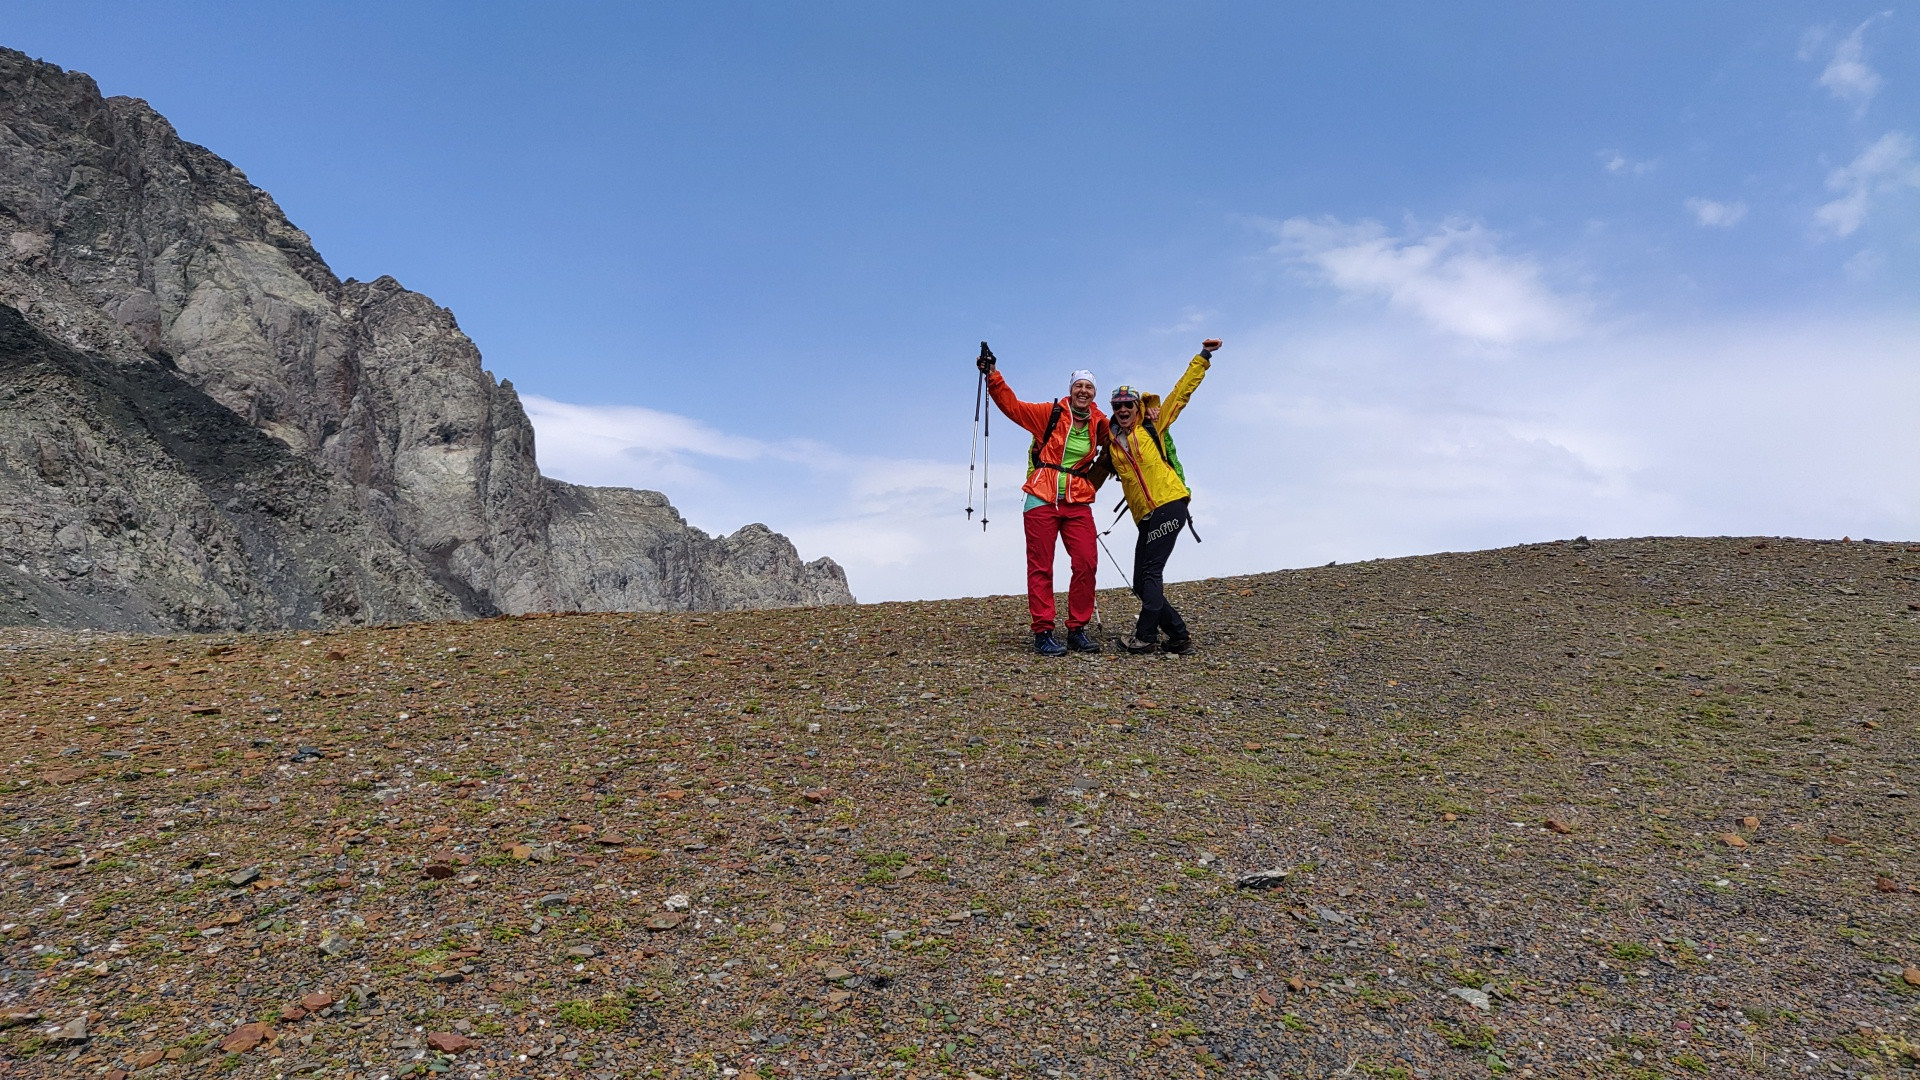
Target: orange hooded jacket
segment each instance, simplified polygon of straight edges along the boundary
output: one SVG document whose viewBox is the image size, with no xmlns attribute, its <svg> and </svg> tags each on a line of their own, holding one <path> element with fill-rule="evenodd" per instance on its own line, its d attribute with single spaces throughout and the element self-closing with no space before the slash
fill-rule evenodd
<svg viewBox="0 0 1920 1080">
<path fill-rule="evenodd" d="M 1070 395 L 1056 402 L 1032 403 L 1019 401 L 997 369 L 988 374 L 987 387 L 994 403 L 1006 416 L 1033 436 L 1039 467 L 1034 468 L 1035 453 L 1029 453 L 1029 470 L 1023 491 L 1049 503 L 1060 502 L 1058 487 L 1060 472 L 1067 471 L 1068 487 L 1065 503 L 1094 503 L 1098 485 L 1087 477 L 1059 468 L 1073 421 Z M 1091 467 L 1109 441 L 1108 417 L 1095 405 L 1090 405 L 1089 430 L 1091 451 L 1081 466 Z M 1044 434 L 1056 403 L 1063 414 L 1044 446 L 1036 445 Z"/>
</svg>

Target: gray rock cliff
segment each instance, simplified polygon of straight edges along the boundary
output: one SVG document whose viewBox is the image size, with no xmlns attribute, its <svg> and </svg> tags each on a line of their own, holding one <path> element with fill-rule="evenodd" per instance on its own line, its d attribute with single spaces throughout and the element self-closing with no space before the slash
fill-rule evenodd
<svg viewBox="0 0 1920 1080">
<path fill-rule="evenodd" d="M 428 579 L 385 534 L 360 514 L 353 486 L 258 430 L 157 362 L 117 363 L 64 346 L 40 334 L 12 307 L 0 306 L 0 576 L 0 625 L 77 625 L 142 630 L 324 625 L 332 622 L 453 618 L 462 612 L 454 596 Z"/>
<path fill-rule="evenodd" d="M 758 524 L 717 539 L 689 527 L 658 493 L 565 485 L 538 474 L 532 429 L 509 382 L 496 382 L 450 312 L 388 278 L 340 281 L 269 196 L 209 150 L 184 141 L 144 101 L 102 97 L 91 79 L 0 48 L 0 298 L 5 390 L 33 403 L 0 418 L 0 621 L 136 628 L 253 628 L 555 610 L 693 610 L 852 602 L 842 570 L 826 558 L 803 564 L 788 540 Z M 237 448 L 238 462 L 215 469 L 182 448 L 215 445 Z"/>
</svg>

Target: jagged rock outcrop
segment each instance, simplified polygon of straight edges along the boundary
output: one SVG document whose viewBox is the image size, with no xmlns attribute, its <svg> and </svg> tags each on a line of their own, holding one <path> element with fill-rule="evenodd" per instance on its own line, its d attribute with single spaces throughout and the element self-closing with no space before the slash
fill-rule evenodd
<svg viewBox="0 0 1920 1080">
<path fill-rule="evenodd" d="M 549 479 L 546 483 L 558 508 L 547 533 L 559 608 L 569 610 L 731 610 L 772 606 L 812 606 L 846 602 L 848 588 L 840 568 L 826 559 L 803 564 L 791 544 L 762 524 L 747 525 L 728 537 L 712 538 L 689 527 L 661 493 L 620 488 L 578 486 Z M 625 560 L 609 561 L 600 555 L 609 550 L 633 553 Z"/>
<path fill-rule="evenodd" d="M 14 307 L 0 306 L 0 577 L 0 626 L 45 623 L 145 630 L 275 626 L 456 617 L 462 610 L 454 596 L 428 579 L 387 536 L 360 513 L 352 486 L 260 431 L 161 365 L 151 362 L 118 364 L 68 348 L 41 336 Z"/>
<path fill-rule="evenodd" d="M 538 474 L 532 429 L 510 383 L 496 382 L 450 312 L 388 278 L 340 281 L 266 193 L 209 150 L 181 140 L 165 120 L 138 99 L 102 97 L 91 79 L 0 48 L 0 301 L 24 316 L 26 327 L 10 322 L 9 378 L 63 387 L 30 396 L 93 403 L 84 418 L 37 407 L 30 418 L 0 418 L 0 498 L 8 507 L 0 554 L 25 602 L 0 600 L 0 623 L 23 620 L 110 626 L 253 627 L 544 610 L 709 609 L 852 601 L 840 568 L 827 559 L 802 564 L 788 540 L 756 524 L 719 539 L 689 528 L 658 493 L 566 486 Z M 82 434 L 113 451 L 89 462 L 87 497 L 138 503 L 141 527 L 116 531 L 29 459 L 42 444 L 71 458 Z M 243 424 L 219 428 L 221 440 L 249 449 L 244 473 L 210 480 L 177 453 L 199 438 L 214 403 Z M 138 400 L 144 393 L 183 403 L 191 390 L 195 405 L 154 411 Z M 271 528 L 225 507 L 256 498 Z M 308 492 L 298 514 L 276 516 L 295 488 Z M 138 476 L 157 484 L 136 497 L 118 489 Z M 247 442 L 240 428 L 271 438 Z"/>
</svg>

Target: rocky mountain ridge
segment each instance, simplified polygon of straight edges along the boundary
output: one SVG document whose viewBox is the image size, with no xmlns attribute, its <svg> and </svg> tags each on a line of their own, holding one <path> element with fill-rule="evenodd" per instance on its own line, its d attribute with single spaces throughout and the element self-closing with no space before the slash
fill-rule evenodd
<svg viewBox="0 0 1920 1080">
<path fill-rule="evenodd" d="M 451 313 L 393 280 L 341 281 L 267 194 L 212 151 L 185 141 L 142 100 L 103 97 L 92 79 L 0 48 L 0 301 L 19 315 L 0 314 L 0 380 L 16 402 L 0 423 L 0 622 L 152 629 L 259 628 L 556 610 L 700 610 L 852 602 L 842 570 L 827 558 L 804 563 L 786 539 L 758 524 L 720 538 L 689 528 L 660 493 L 571 486 L 539 475 L 532 428 L 510 383 L 495 380 Z M 231 469 L 186 449 L 207 440 L 242 454 Z M 264 442 L 213 416 L 220 408 Z"/>
</svg>

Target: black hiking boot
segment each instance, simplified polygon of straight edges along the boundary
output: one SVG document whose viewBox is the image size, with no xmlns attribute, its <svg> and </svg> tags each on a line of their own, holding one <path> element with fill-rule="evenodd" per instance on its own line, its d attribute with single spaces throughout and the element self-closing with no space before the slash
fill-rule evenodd
<svg viewBox="0 0 1920 1080">
<path fill-rule="evenodd" d="M 1176 638 L 1169 638 L 1162 646 L 1164 651 L 1176 655 L 1185 655 L 1190 652 L 1193 646 L 1190 634 Z"/>
<path fill-rule="evenodd" d="M 1055 657 L 1066 655 L 1067 649 L 1054 638 L 1051 632 L 1035 633 L 1035 652 L 1042 656 Z"/>
<path fill-rule="evenodd" d="M 1151 652 L 1156 646 L 1155 641 L 1143 641 L 1132 635 L 1128 635 L 1117 639 L 1117 644 L 1127 652 L 1134 654 L 1140 654 Z"/>
<path fill-rule="evenodd" d="M 1086 653 L 1100 653 L 1103 648 L 1089 636 L 1084 627 L 1069 630 L 1066 642 L 1067 648 L 1072 651 Z"/>
</svg>

